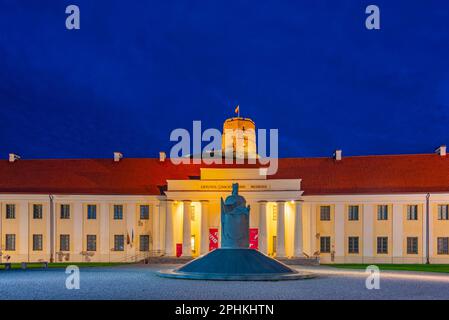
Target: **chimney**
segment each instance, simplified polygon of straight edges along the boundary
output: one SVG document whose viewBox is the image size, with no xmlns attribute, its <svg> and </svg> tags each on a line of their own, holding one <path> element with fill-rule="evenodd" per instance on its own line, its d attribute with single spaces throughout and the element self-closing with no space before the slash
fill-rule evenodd
<svg viewBox="0 0 449 320">
<path fill-rule="evenodd" d="M 160 152 L 159 153 L 159 160 L 160 162 L 164 162 L 166 158 L 166 153 L 162 151 Z"/>
<path fill-rule="evenodd" d="M 10 153 L 9 156 L 9 162 L 12 163 L 21 158 L 20 157 L 20 156 L 13 153 Z"/>
<path fill-rule="evenodd" d="M 337 150 L 336 149 L 333 155 L 334 159 L 337 161 L 343 160 L 342 159 L 342 150 L 340 149 Z"/>
<path fill-rule="evenodd" d="M 120 152 L 114 152 L 114 162 L 118 162 L 123 158 L 123 154 Z"/>
<path fill-rule="evenodd" d="M 441 156 L 446 156 L 446 145 L 442 145 L 436 149 L 435 152 L 436 153 L 440 155 Z"/>
</svg>

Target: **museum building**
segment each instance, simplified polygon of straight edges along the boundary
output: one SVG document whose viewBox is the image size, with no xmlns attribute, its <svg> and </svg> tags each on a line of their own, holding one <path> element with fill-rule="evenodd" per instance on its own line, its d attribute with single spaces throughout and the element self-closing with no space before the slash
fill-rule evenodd
<svg viewBox="0 0 449 320">
<path fill-rule="evenodd" d="M 272 175 L 266 175 L 259 164 L 174 164 L 161 152 L 159 158 L 127 158 L 118 153 L 109 159 L 79 159 L 23 160 L 11 153 L 8 160 L 0 160 L 0 262 L 72 261 L 77 262 L 132 262 L 151 256 L 185 257 L 198 256 L 218 247 L 220 243 L 220 200 L 230 194 L 232 183 L 238 182 L 240 192 L 250 206 L 250 247 L 272 256 L 286 258 L 317 258 L 324 263 L 449 263 L 449 161 L 445 146 L 440 146 L 435 153 L 409 155 L 343 156 L 339 149 L 332 156 L 317 158 L 278 158 L 278 171 Z M 244 142 L 250 152 L 255 152 L 255 148 L 254 123 L 251 119 L 236 117 L 225 121 L 224 128 L 248 130 Z"/>
</svg>

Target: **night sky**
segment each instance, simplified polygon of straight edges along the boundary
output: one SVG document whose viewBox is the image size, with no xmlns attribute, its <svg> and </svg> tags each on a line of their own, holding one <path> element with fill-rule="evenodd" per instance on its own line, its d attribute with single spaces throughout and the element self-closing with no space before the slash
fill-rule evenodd
<svg viewBox="0 0 449 320">
<path fill-rule="evenodd" d="M 430 153 L 437 145 L 449 143 L 449 1 L 358 1 L 354 0 L 314 1 L 211 1 L 177 0 L 173 1 L 27 0 L 0 0 L 0 157 L 6 159 L 9 152 L 19 153 L 23 158 L 111 158 L 113 151 L 122 151 L 126 157 L 157 157 L 160 150 L 169 151 L 172 144 L 169 140 L 170 131 L 178 127 L 190 129 L 194 120 L 203 120 L 203 127 L 221 128 L 225 118 L 232 116 L 236 105 L 240 104 L 241 116 L 253 118 L 258 128 L 279 128 L 281 157 L 330 156 L 335 148 L 342 148 L 344 155 L 415 153 Z M 67 30 L 65 8 L 70 4 L 79 5 L 81 13 L 81 30 Z M 367 30 L 365 8 L 370 4 L 379 5 L 381 13 L 381 30 Z"/>
</svg>

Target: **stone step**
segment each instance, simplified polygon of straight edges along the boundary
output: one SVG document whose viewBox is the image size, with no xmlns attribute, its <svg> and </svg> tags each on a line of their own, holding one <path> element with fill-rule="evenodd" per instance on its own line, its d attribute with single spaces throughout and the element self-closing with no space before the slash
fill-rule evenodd
<svg viewBox="0 0 449 320">
<path fill-rule="evenodd" d="M 184 264 L 194 259 L 190 257 L 176 257 L 164 256 L 160 256 L 158 257 L 149 257 L 149 259 L 148 260 L 150 264 Z"/>
<path fill-rule="evenodd" d="M 279 261 L 288 265 L 301 265 L 312 266 L 316 266 L 320 264 L 319 258 L 296 257 L 295 257 L 291 257 L 293 258 L 275 258 Z"/>
<path fill-rule="evenodd" d="M 190 257 L 176 257 L 162 256 L 157 257 L 149 257 L 149 264 L 184 264 L 194 259 Z M 317 258 L 295 257 L 290 258 L 274 258 L 288 265 L 304 265 L 315 266 L 320 264 L 319 259 Z"/>
</svg>

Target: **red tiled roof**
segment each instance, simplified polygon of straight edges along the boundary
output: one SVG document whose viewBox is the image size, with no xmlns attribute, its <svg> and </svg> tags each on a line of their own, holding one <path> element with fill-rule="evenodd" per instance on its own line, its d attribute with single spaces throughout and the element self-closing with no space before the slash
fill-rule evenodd
<svg viewBox="0 0 449 320">
<path fill-rule="evenodd" d="M 199 176 L 202 165 L 173 165 L 168 159 L 164 162 L 151 158 L 134 159 L 126 158 L 117 163 L 110 159 L 44 160 L 21 160 L 11 163 L 5 160 L 0 162 L 0 193 L 72 194 L 91 194 L 158 195 L 165 188 L 167 179 L 188 179 L 193 176 Z M 418 155 L 397 155 L 344 157 L 340 162 L 330 158 L 289 158 L 279 159 L 279 171 L 268 179 L 302 179 L 302 187 L 305 195 L 344 194 L 414 193 L 419 192 L 449 192 L 449 157 L 444 157 L 434 154 L 422 154 Z M 229 167 L 229 165 L 218 166 L 213 167 Z"/>
</svg>

